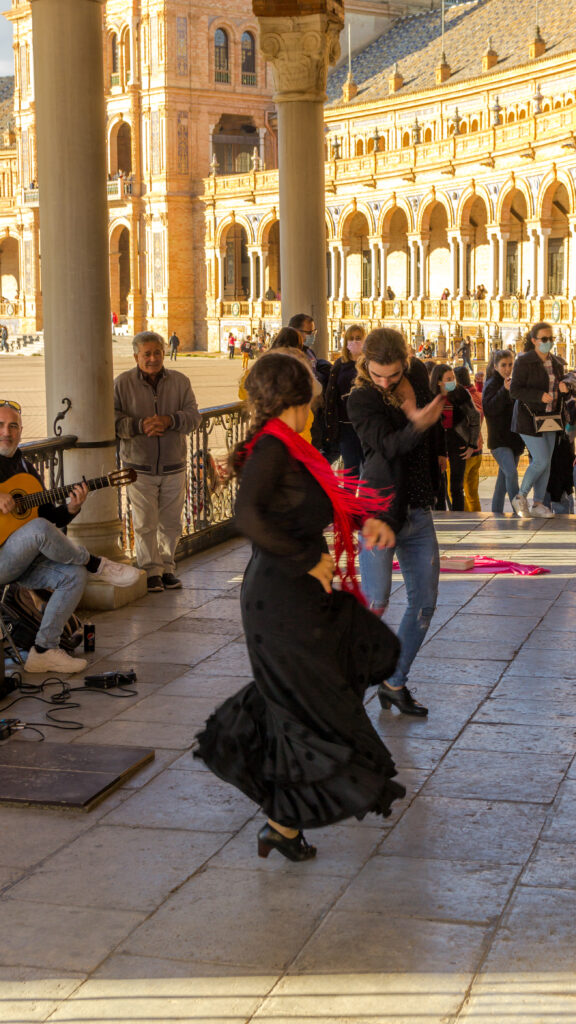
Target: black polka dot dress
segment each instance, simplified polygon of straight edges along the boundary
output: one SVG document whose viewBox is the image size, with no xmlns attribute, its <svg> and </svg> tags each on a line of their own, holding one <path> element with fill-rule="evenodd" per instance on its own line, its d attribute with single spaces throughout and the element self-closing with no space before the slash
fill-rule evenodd
<svg viewBox="0 0 576 1024">
<path fill-rule="evenodd" d="M 370 813 L 388 816 L 392 802 L 404 795 L 404 788 L 394 780 L 396 772 L 391 755 L 373 727 L 362 704 L 366 690 L 391 675 L 399 655 L 399 642 L 390 629 L 351 595 L 335 590 L 329 595 L 309 572 L 327 549 L 323 533 L 332 517 L 331 503 L 312 475 L 299 463 L 292 460 L 282 442 L 269 436 L 259 440 L 242 473 L 235 514 L 240 531 L 253 541 L 253 553 L 244 577 L 241 599 L 244 629 L 254 680 L 217 708 L 198 737 L 196 753 L 214 773 L 237 787 L 257 803 L 269 818 L 289 828 L 311 828 Z"/>
</svg>

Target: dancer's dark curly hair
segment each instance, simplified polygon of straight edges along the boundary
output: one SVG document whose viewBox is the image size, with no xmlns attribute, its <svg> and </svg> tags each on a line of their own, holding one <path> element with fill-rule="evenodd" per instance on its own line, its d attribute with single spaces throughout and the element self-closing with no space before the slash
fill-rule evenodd
<svg viewBox="0 0 576 1024">
<path fill-rule="evenodd" d="M 313 394 L 313 377 L 311 371 L 303 360 L 287 352 L 272 351 L 262 356 L 251 369 L 244 383 L 251 417 L 250 427 L 246 437 L 231 453 L 228 462 L 229 471 L 231 476 L 240 474 L 246 457 L 245 450 L 246 446 L 264 425 L 289 407 L 304 405 L 311 402 Z"/>
</svg>

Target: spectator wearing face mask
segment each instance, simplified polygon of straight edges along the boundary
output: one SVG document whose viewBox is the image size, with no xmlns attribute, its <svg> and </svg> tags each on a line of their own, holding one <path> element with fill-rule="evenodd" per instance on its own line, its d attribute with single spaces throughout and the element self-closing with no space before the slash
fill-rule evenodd
<svg viewBox="0 0 576 1024">
<path fill-rule="evenodd" d="M 464 478 L 467 460 L 471 458 L 476 451 L 480 426 L 480 415 L 473 403 L 469 392 L 457 383 L 453 369 L 447 364 L 437 364 L 432 371 L 430 384 L 433 395 L 442 395 L 445 399 L 441 422 L 444 430 L 449 468 L 449 486 L 452 511 L 465 511 L 464 488 Z"/>
<path fill-rule="evenodd" d="M 515 402 L 511 427 L 523 440 L 531 456 L 531 461 L 525 473 L 517 495 L 512 502 L 514 509 L 520 517 L 551 517 L 555 514 L 544 503 L 552 458 L 556 442 L 556 433 L 563 428 L 561 420 L 565 395 L 569 390 L 567 384 L 563 382 L 564 370 L 562 363 L 552 354 L 553 338 L 551 325 L 543 321 L 534 325 L 525 337 L 524 353 L 518 356 L 514 365 L 509 395 Z M 558 417 L 557 429 L 543 430 L 542 425 L 534 417 L 548 416 L 548 422 Z M 528 505 L 529 492 L 533 490 L 533 502 L 530 510 Z"/>
</svg>

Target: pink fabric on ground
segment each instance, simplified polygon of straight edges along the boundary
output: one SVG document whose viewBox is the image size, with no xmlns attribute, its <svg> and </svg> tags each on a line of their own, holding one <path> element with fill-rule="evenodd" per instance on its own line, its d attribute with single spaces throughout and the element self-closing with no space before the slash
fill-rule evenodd
<svg viewBox="0 0 576 1024">
<path fill-rule="evenodd" d="M 491 558 L 487 556 L 475 556 L 474 561 L 474 568 L 466 570 L 458 570 L 451 568 L 446 568 L 439 570 L 442 572 L 454 572 L 483 573 L 488 572 L 496 574 L 509 574 L 525 576 L 532 576 L 546 574 L 551 571 L 547 568 Z M 394 560 L 393 567 L 394 570 L 399 570 L 400 567 L 398 562 Z"/>
</svg>

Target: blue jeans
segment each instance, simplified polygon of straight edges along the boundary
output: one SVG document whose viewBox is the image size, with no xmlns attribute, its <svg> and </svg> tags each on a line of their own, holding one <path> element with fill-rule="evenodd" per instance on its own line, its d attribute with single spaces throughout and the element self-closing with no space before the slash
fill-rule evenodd
<svg viewBox="0 0 576 1024">
<path fill-rule="evenodd" d="M 517 468 L 520 456 L 509 447 L 499 447 L 492 450 L 492 454 L 499 467 L 492 500 L 492 513 L 502 513 L 504 509 L 504 501 L 507 492 L 511 504 L 519 491 L 519 485 Z"/>
<path fill-rule="evenodd" d="M 549 479 L 551 461 L 556 441 L 556 432 L 548 431 L 537 436 L 521 435 L 531 457 L 531 461 L 526 471 L 519 491 L 527 496 L 533 487 L 533 501 L 543 503 Z"/>
<path fill-rule="evenodd" d="M 77 606 L 85 587 L 87 571 L 85 566 L 89 558 L 89 553 L 86 548 L 71 541 L 53 524 L 42 518 L 37 518 L 25 524 L 9 537 L 0 549 L 0 586 L 15 581 L 31 589 L 45 588 L 53 591 L 47 603 L 36 639 L 38 645 L 47 648 L 58 648 L 64 625 Z"/>
<path fill-rule="evenodd" d="M 395 551 L 388 549 L 363 549 L 361 542 L 359 558 L 363 591 L 371 608 L 383 612 L 387 607 L 391 590 L 393 557 L 397 556 L 405 584 L 408 603 L 398 631 L 398 636 L 401 642 L 401 651 L 397 667 L 393 675 L 388 681 L 392 686 L 402 686 L 406 684 L 410 667 L 424 640 L 436 607 L 439 575 L 439 551 L 431 512 L 416 508 L 408 510 L 407 521 L 397 534 Z"/>
</svg>

